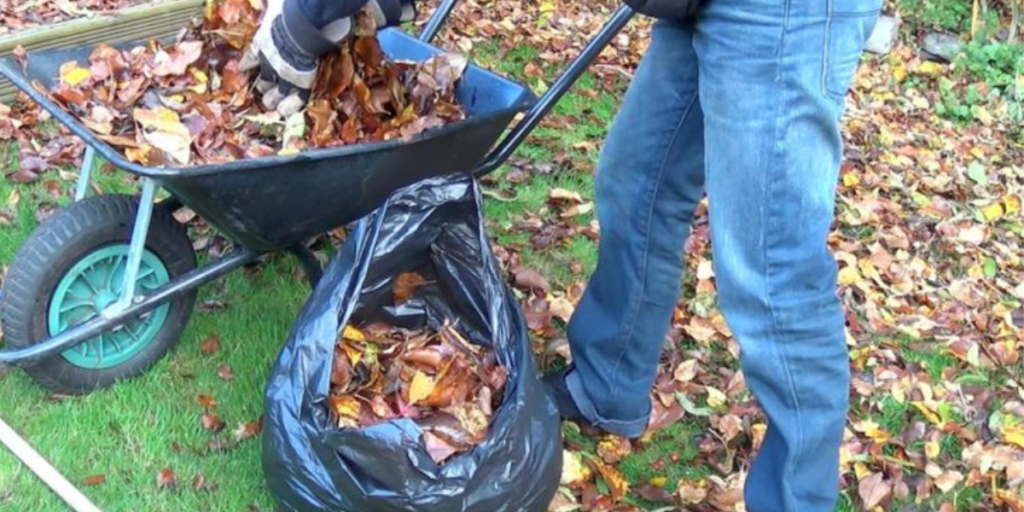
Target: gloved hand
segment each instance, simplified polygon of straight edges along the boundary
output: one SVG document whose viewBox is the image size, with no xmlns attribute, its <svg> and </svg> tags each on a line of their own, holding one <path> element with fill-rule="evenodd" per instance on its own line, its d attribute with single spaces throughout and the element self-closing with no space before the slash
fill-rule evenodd
<svg viewBox="0 0 1024 512">
<path fill-rule="evenodd" d="M 240 63 L 240 69 L 244 72 L 260 67 L 255 87 L 262 95 L 262 103 L 268 110 L 275 110 L 284 118 L 302 109 L 308 101 L 321 57 L 339 46 L 352 32 L 354 15 L 366 4 L 367 0 L 268 0 L 266 11 L 252 43 Z M 368 4 L 380 29 L 414 19 L 415 13 L 414 0 L 369 0 Z M 317 27 L 304 10 L 309 5 L 320 17 L 327 15 L 336 18 L 321 28 Z M 338 6 L 344 14 L 338 17 Z M 329 2 L 333 5 L 320 5 Z"/>
</svg>

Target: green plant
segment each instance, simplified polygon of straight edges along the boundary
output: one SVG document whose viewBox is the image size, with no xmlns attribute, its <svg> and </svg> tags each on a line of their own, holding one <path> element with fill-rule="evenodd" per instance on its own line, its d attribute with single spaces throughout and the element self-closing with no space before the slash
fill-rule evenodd
<svg viewBox="0 0 1024 512">
<path fill-rule="evenodd" d="M 953 31 L 969 29 L 972 11 L 972 3 L 968 0 L 898 0 L 897 5 L 901 13 L 905 14 L 912 24 L 918 24 Z"/>
</svg>

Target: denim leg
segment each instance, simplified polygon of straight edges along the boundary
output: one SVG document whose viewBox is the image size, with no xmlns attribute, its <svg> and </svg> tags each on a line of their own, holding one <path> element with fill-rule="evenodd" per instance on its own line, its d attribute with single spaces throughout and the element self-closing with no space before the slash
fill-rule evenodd
<svg viewBox="0 0 1024 512">
<path fill-rule="evenodd" d="M 651 44 L 629 88 L 603 148 L 596 174 L 596 205 L 601 234 L 597 267 L 567 329 L 574 365 L 566 380 L 571 394 L 586 419 L 612 433 L 630 437 L 640 436 L 646 428 L 651 408 L 649 395 L 680 288 L 683 264 L 683 249 L 694 211 L 703 194 L 703 120 L 697 97 L 697 67 L 692 45 L 692 27 L 660 21 L 653 26 Z"/>
<path fill-rule="evenodd" d="M 699 63 L 700 97 L 705 116 L 706 165 L 711 235 L 720 306 L 741 347 L 741 362 L 746 381 L 768 419 L 769 427 L 745 486 L 746 508 L 752 512 L 832 512 L 838 495 L 839 452 L 848 405 L 849 371 L 841 303 L 836 293 L 836 263 L 826 244 L 833 216 L 835 190 L 842 153 L 842 140 L 838 125 L 843 97 L 880 7 L 881 0 L 710 0 L 695 26 L 694 45 Z"/>
</svg>

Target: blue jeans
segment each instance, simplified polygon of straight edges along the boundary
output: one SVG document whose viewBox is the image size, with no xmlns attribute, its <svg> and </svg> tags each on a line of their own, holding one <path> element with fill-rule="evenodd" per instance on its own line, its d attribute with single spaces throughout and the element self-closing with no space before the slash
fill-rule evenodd
<svg viewBox="0 0 1024 512">
<path fill-rule="evenodd" d="M 650 414 L 650 393 L 665 337 L 679 295 L 684 261 L 683 248 L 697 204 L 707 192 L 719 306 L 740 345 L 742 367 L 748 385 L 769 420 L 769 428 L 745 486 L 747 511 L 758 512 L 833 511 L 838 494 L 839 451 L 848 404 L 849 372 L 842 307 L 836 293 L 837 264 L 825 242 L 833 220 L 834 197 L 843 146 L 839 125 L 845 95 L 881 7 L 881 0 L 709 0 L 691 23 L 659 22 L 653 27 L 651 44 L 628 91 L 602 151 L 596 178 L 597 212 L 601 233 L 597 268 L 567 330 L 575 367 L 567 376 L 569 390 L 586 419 L 612 433 L 635 438 L 644 431 Z"/>
</svg>

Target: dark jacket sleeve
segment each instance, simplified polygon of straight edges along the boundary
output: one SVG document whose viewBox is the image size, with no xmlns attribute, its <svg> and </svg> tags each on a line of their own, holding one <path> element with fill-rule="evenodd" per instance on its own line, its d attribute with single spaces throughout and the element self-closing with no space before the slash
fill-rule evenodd
<svg viewBox="0 0 1024 512">
<path fill-rule="evenodd" d="M 318 30 L 333 22 L 343 18 L 350 17 L 357 13 L 366 4 L 368 0 L 289 0 L 299 2 L 302 11 L 310 23 Z"/>
<path fill-rule="evenodd" d="M 659 19 L 682 21 L 694 15 L 705 0 L 624 0 L 635 12 Z"/>
</svg>

